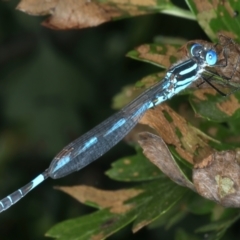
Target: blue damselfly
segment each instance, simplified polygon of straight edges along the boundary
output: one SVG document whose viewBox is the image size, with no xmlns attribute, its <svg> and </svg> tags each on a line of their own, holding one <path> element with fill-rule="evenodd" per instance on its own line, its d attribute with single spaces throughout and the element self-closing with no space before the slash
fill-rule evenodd
<svg viewBox="0 0 240 240">
<path fill-rule="evenodd" d="M 48 169 L 47 169 L 26 185 L 6 197 L 0 201 L 0 212 L 6 210 L 18 201 L 43 181 L 49 177 L 54 179 L 63 177 L 73 172 L 81 169 L 97 159 L 119 142 L 137 123 L 147 110 L 171 98 L 189 86 L 196 80 L 200 78 L 202 73 L 206 67 L 213 67 L 217 61 L 217 54 L 213 49 L 209 49 L 200 44 L 193 44 L 190 49 L 188 57 L 178 62 L 167 71 L 163 80 L 151 87 L 141 94 L 134 100 L 118 112 L 101 123 L 97 126 L 68 145 L 61 150 L 52 161 Z"/>
</svg>

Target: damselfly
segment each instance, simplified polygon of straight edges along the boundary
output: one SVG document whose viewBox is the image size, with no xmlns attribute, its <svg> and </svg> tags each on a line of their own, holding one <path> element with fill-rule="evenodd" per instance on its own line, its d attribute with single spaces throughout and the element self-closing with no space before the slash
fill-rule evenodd
<svg viewBox="0 0 240 240">
<path fill-rule="evenodd" d="M 193 44 L 190 49 L 188 58 L 180 61 L 168 70 L 163 80 L 145 91 L 121 110 L 94 128 L 65 147 L 52 161 L 48 169 L 47 169 L 26 185 L 3 199 L 0 202 L 0 212 L 4 211 L 14 204 L 43 181 L 49 177 L 54 179 L 63 177 L 73 172 L 81 169 L 97 159 L 120 141 L 138 122 L 147 110 L 169 99 L 184 89 L 185 89 L 194 81 L 198 79 L 206 67 L 211 67 L 215 65 L 217 61 L 217 55 L 215 51 L 202 46 L 201 44 Z"/>
</svg>

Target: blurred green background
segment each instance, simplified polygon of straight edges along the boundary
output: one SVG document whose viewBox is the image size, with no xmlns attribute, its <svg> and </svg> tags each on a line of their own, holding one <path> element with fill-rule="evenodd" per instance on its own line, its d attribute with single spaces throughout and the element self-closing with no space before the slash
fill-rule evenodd
<svg viewBox="0 0 240 240">
<path fill-rule="evenodd" d="M 0 2 L 0 128 L 0 198 L 4 197 L 30 181 L 37 175 L 47 168 L 53 158 L 64 146 L 96 125 L 115 112 L 111 108 L 112 97 L 119 92 L 123 86 L 136 82 L 146 75 L 160 70 L 149 64 L 138 62 L 124 57 L 127 52 L 144 43 L 152 43 L 157 36 L 178 37 L 188 40 L 195 39 L 209 40 L 196 22 L 162 14 L 157 14 L 118 21 L 105 24 L 95 28 L 69 31 L 54 31 L 40 26 L 43 17 L 33 17 L 15 10 L 18 1 Z M 46 239 L 43 234 L 58 222 L 92 212 L 92 209 L 83 205 L 61 192 L 54 190 L 52 186 L 61 185 L 65 186 L 83 184 L 106 189 L 117 189 L 123 187 L 122 183 L 113 182 L 103 174 L 114 160 L 134 152 L 126 143 L 122 142 L 99 160 L 79 172 L 55 181 L 49 179 L 38 187 L 12 208 L 0 215 L 0 240 L 32 239 L 37 240 Z M 171 230 L 167 234 L 161 229 L 152 230 L 144 229 L 133 235 L 129 226 L 108 239 L 161 239 L 172 239 Z M 190 223 L 197 226 L 197 221 L 204 222 L 204 217 L 196 219 L 189 217 L 183 225 L 189 226 Z M 183 1 L 175 1 L 180 7 L 187 8 Z"/>
</svg>

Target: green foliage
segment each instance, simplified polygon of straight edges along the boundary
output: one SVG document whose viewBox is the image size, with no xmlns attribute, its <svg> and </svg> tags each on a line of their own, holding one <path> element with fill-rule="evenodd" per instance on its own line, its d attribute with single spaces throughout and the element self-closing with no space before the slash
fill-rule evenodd
<svg viewBox="0 0 240 240">
<path fill-rule="evenodd" d="M 149 162 L 149 161 L 142 153 L 138 151 L 136 155 L 127 157 L 120 159 L 112 164 L 112 168 L 105 173 L 111 178 L 118 181 L 127 181 L 131 182 L 138 181 L 143 181 L 157 179 L 162 177 L 161 171 L 155 166 Z"/>
<path fill-rule="evenodd" d="M 118 181 L 131 182 L 148 181 L 142 185 L 136 185 L 128 190 L 140 189 L 144 192 L 139 195 L 123 201 L 122 205 L 132 203 L 133 207 L 120 214 L 114 214 L 110 211 L 114 206 L 114 202 L 110 208 L 102 209 L 90 215 L 62 222 L 51 229 L 46 235 L 60 239 L 104 239 L 111 234 L 133 221 L 133 230 L 134 232 L 147 225 L 155 228 L 160 226 L 171 227 L 184 220 L 190 212 L 196 215 L 216 214 L 217 209 L 216 204 L 195 194 L 190 195 L 190 191 L 169 182 L 156 167 L 151 164 L 141 152 L 137 151 L 136 155 L 125 157 L 113 163 L 111 169 L 106 172 L 109 177 Z M 235 92 L 229 104 L 229 98 L 222 98 L 214 90 L 209 92 L 198 90 L 190 94 L 189 100 L 196 114 L 202 117 L 199 133 L 203 130 L 209 129 L 215 125 L 210 122 L 228 122 L 232 130 L 229 135 L 221 125 L 217 125 L 217 132 L 212 136 L 218 141 L 223 141 L 226 136 L 230 137 L 238 126 L 239 112 L 239 93 Z M 201 26 L 212 40 L 217 40 L 217 34 L 219 30 L 229 33 L 234 39 L 238 39 L 239 35 L 239 23 L 238 19 L 234 17 L 234 10 L 237 4 L 233 1 L 223 2 L 223 4 L 197 0 L 193 1 L 187 1 L 190 8 Z M 160 67 L 167 68 L 171 66 L 179 57 L 177 50 L 179 45 L 155 43 L 153 44 L 145 44 L 129 52 L 127 56 L 136 60 L 143 61 Z M 223 217 L 231 210 L 226 209 L 219 211 L 219 215 L 216 219 L 209 220 L 209 224 L 199 228 L 196 233 L 208 234 L 208 239 L 216 240 L 221 238 L 229 227 L 239 219 L 239 210 L 235 211 L 234 215 Z M 148 86 L 160 80 L 160 74 L 153 74 L 146 77 L 134 86 L 125 87 L 124 91 L 115 98 L 114 108 L 119 108 L 131 100 Z M 186 233 L 193 229 L 184 230 L 179 228 L 175 233 L 175 240 L 185 239 L 202 239 L 193 233 Z M 179 134 L 175 135 L 181 143 L 182 136 L 179 130 Z M 174 155 L 177 159 L 181 158 L 174 149 Z M 170 10 L 171 14 L 180 15 L 179 13 Z M 187 209 L 181 208 L 183 202 Z M 94 220 L 94 224 L 88 224 L 86 227 L 86 222 L 90 223 Z M 228 108 L 220 107 L 228 104 Z M 75 226 L 82 226 L 75 230 Z M 226 149 L 226 145 L 221 149 Z M 184 196 L 189 196 L 180 200 Z"/>
<path fill-rule="evenodd" d="M 83 239 L 98 238 L 103 239 L 120 229 L 130 222 L 133 222 L 133 231 L 135 232 L 147 225 L 156 219 L 162 216 L 164 217 L 165 212 L 172 208 L 186 193 L 186 189 L 180 187 L 162 176 L 161 181 L 151 181 L 151 182 L 139 185 L 133 188 L 126 194 L 126 198 L 124 202 L 120 202 L 122 193 L 118 195 L 120 200 L 115 202 L 112 198 L 105 201 L 112 201 L 112 205 L 110 209 L 103 209 L 90 215 L 85 216 L 63 222 L 53 227 L 47 234 L 47 236 L 54 237 L 61 240 L 66 239 Z M 90 205 L 95 201 L 95 204 L 99 206 L 100 209 L 103 208 L 97 196 L 95 196 Z M 83 192 L 81 188 L 79 189 L 75 186 L 74 194 Z M 131 198 L 131 192 L 138 191 L 137 196 Z M 109 194 L 102 192 L 102 194 L 107 198 Z M 85 198 L 88 198 L 85 191 Z M 117 191 L 115 196 L 118 196 Z"/>
</svg>

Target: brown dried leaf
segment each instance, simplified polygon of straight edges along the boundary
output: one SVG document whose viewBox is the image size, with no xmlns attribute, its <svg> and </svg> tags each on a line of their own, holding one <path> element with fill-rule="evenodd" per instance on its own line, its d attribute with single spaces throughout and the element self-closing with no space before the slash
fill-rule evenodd
<svg viewBox="0 0 240 240">
<path fill-rule="evenodd" d="M 172 56 L 176 57 L 176 59 L 180 58 L 180 55 L 181 53 L 177 51 L 176 47 L 173 46 L 168 44 L 165 45 L 164 48 L 160 46 L 156 46 L 154 50 L 152 52 L 151 45 L 145 44 L 144 44 L 134 49 L 138 52 L 139 55 L 138 56 L 139 59 L 143 59 L 154 63 L 160 66 L 164 66 L 167 68 L 171 67 L 172 63 L 170 59 Z"/>
<path fill-rule="evenodd" d="M 89 0 L 48 0 L 50 1 L 42 0 L 21 0 L 17 7 L 18 10 L 25 12 L 32 15 L 51 15 L 51 17 L 44 21 L 42 24 L 47 27 L 54 29 L 59 29 L 63 30 L 70 29 L 79 29 L 83 28 L 96 26 L 105 22 L 111 21 L 112 19 L 121 17 L 122 16 L 130 16 L 141 15 L 149 13 L 149 9 L 145 8 L 145 10 L 141 9 L 141 6 L 155 6 L 157 1 L 151 0 L 145 0 L 141 2 L 130 1 L 122 0 L 114 0 L 110 2 L 100 2 Z"/>
<path fill-rule="evenodd" d="M 193 179 L 194 185 L 198 193 L 202 196 L 208 199 L 212 200 L 225 207 L 240 207 L 240 153 L 240 149 L 236 149 L 235 151 L 229 151 L 215 152 L 204 160 L 205 164 L 200 166 L 195 164 L 195 168 L 193 172 Z"/>
<path fill-rule="evenodd" d="M 144 133 L 139 134 L 139 138 L 140 140 L 138 141 L 143 150 L 144 155 L 155 165 L 166 175 L 172 180 L 178 184 L 182 186 L 187 187 L 195 191 L 193 184 L 187 179 L 173 158 L 167 146 L 163 140 L 159 137 L 153 134 L 146 132 Z"/>
<path fill-rule="evenodd" d="M 44 15 L 48 14 L 53 15 L 42 23 L 43 25 L 54 29 L 62 29 L 83 28 L 91 26 L 96 26 L 100 24 L 112 20 L 110 18 L 119 16 L 118 11 L 114 7 L 106 9 L 100 6 L 96 2 L 81 0 L 62 0 L 44 1 L 40 0 L 36 1 L 28 0 L 22 0 L 17 7 L 17 9 L 32 15 Z"/>
<path fill-rule="evenodd" d="M 103 208 L 110 208 L 110 212 L 115 213 L 122 213 L 127 212 L 131 209 L 133 208 L 133 204 L 125 204 L 124 202 L 138 195 L 142 192 L 142 190 L 136 189 L 122 190 L 110 191 L 100 190 L 96 188 L 85 186 L 75 186 L 71 187 L 56 187 L 56 189 L 60 190 L 68 194 L 73 197 L 77 200 L 82 203 L 91 202 L 98 205 Z"/>
<path fill-rule="evenodd" d="M 218 103 L 217 106 L 220 110 L 230 116 L 231 116 L 240 108 L 240 104 L 238 100 L 234 95 L 230 95 L 230 96 L 227 101 L 221 102 L 223 103 Z"/>
<path fill-rule="evenodd" d="M 207 96 L 209 95 L 214 96 L 216 96 L 218 94 L 215 89 L 211 88 L 207 89 L 199 89 L 195 91 L 194 92 L 194 96 L 196 96 L 196 97 L 199 101 L 199 102 L 208 100 Z"/>
<path fill-rule="evenodd" d="M 150 132 L 154 132 L 154 130 L 146 125 L 141 124 L 137 124 L 124 138 L 124 141 L 130 144 L 134 144 L 135 142 L 135 145 L 138 141 L 139 139 L 139 133 L 146 132 L 144 131 Z"/>
<path fill-rule="evenodd" d="M 212 139 L 200 131 L 196 128 L 192 126 L 183 118 L 165 104 L 162 104 L 152 109 L 149 110 L 140 121 L 140 123 L 149 125 L 152 128 L 161 136 L 166 143 L 175 147 L 175 149 L 180 156 L 187 161 L 193 164 L 200 161 L 210 154 L 212 151 L 207 142 Z"/>
<path fill-rule="evenodd" d="M 18 5 L 16 9 L 20 10 L 24 12 L 26 12 L 31 15 L 44 15 L 51 14 L 51 9 L 55 9 L 53 8 L 58 4 L 59 0 L 50 0 L 52 1 L 44 0 L 24 0 L 26 1 L 21 1 Z"/>
</svg>

